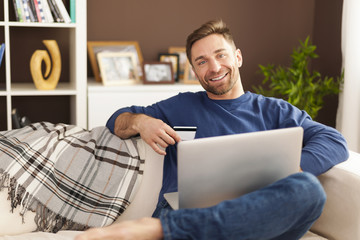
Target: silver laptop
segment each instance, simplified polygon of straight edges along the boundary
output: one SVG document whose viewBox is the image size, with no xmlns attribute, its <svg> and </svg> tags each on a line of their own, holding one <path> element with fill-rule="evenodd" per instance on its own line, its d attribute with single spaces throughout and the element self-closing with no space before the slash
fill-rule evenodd
<svg viewBox="0 0 360 240">
<path fill-rule="evenodd" d="M 173 209 L 184 208 L 198 208 L 209 207 L 228 199 L 232 199 L 253 191 L 264 187 L 293 173 L 299 172 L 303 133 L 303 129 L 299 127 L 290 128 L 222 136 L 182 141 L 178 143 L 178 192 L 165 194 L 164 196 Z"/>
</svg>

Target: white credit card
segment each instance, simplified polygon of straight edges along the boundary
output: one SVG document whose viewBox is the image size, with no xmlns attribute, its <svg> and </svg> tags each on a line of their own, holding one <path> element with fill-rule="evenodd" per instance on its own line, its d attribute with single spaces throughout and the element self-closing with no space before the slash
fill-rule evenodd
<svg viewBox="0 0 360 240">
<path fill-rule="evenodd" d="M 195 137 L 196 132 L 197 128 L 196 126 L 174 126 L 173 128 L 177 133 L 183 141 L 189 140 L 193 140 Z"/>
</svg>

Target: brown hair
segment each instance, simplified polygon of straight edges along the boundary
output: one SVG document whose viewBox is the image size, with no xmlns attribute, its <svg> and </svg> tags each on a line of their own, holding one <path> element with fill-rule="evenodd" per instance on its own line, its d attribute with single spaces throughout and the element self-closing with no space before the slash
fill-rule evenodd
<svg viewBox="0 0 360 240">
<path fill-rule="evenodd" d="M 218 20 L 213 20 L 206 23 L 189 35 L 186 42 L 186 51 L 187 57 L 190 63 L 191 64 L 192 64 L 191 59 L 191 49 L 193 45 L 195 42 L 212 34 L 219 34 L 223 36 L 231 45 L 233 45 L 234 49 L 236 48 L 235 45 L 232 34 L 231 34 L 229 29 L 224 22 L 220 19 Z"/>
</svg>

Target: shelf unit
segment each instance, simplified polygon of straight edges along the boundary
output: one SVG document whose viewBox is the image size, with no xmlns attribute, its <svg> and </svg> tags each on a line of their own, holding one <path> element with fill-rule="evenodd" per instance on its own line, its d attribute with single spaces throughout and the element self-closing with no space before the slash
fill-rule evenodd
<svg viewBox="0 0 360 240">
<path fill-rule="evenodd" d="M 6 47 L 4 56 L 0 70 L 0 131 L 12 129 L 11 114 L 13 108 L 18 108 L 21 114 L 26 112 L 30 119 L 45 121 L 63 122 L 70 124 L 74 124 L 87 129 L 87 58 L 86 45 L 87 41 L 86 22 L 86 0 L 76 0 L 76 23 L 36 23 L 16 22 L 13 11 L 12 0 L 2 0 L 0 8 L 0 43 L 5 42 Z M 62 60 L 62 70 L 60 80 L 55 90 L 37 90 L 32 80 L 29 66 L 32 53 L 38 49 L 46 49 L 41 41 L 46 39 L 54 39 L 58 41 Z M 65 4 L 69 4 L 69 1 L 64 0 Z M 55 117 L 58 112 L 59 117 Z"/>
<path fill-rule="evenodd" d="M 100 83 L 90 79 L 88 82 L 88 125 L 89 129 L 99 126 L 104 126 L 109 118 L 117 109 L 133 105 L 144 106 L 150 105 L 154 103 L 168 98 L 182 92 L 191 92 L 204 91 L 200 84 L 184 84 L 180 83 L 170 84 L 141 84 L 118 86 L 104 86 Z"/>
</svg>

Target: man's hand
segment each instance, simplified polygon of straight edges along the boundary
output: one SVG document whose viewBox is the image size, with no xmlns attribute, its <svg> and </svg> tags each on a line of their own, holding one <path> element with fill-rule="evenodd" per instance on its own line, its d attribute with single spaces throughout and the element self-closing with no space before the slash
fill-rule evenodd
<svg viewBox="0 0 360 240">
<path fill-rule="evenodd" d="M 154 149 L 154 151 L 162 155 L 167 154 L 164 150 L 168 145 L 172 145 L 181 140 L 179 135 L 168 125 L 162 121 L 146 115 L 142 114 L 123 113 L 119 115 L 115 122 L 115 134 L 124 139 L 128 138 L 137 134 L 140 134 L 141 138 Z"/>
<path fill-rule="evenodd" d="M 180 137 L 170 126 L 166 124 L 161 120 L 150 117 L 145 115 L 141 115 L 141 116 L 137 118 L 135 124 L 138 128 L 138 132 L 139 132 L 142 139 L 154 149 L 154 151 L 164 156 L 167 153 L 163 150 L 169 145 L 174 145 L 175 143 L 180 141 Z"/>
<path fill-rule="evenodd" d="M 126 221 L 118 223 L 113 224 L 109 226 L 102 228 L 96 228 L 88 230 L 81 234 L 76 236 L 75 240 L 126 240 L 157 240 L 163 238 L 163 233 L 161 224 L 159 219 L 153 218 L 143 218 L 143 219 L 132 221 Z"/>
</svg>

